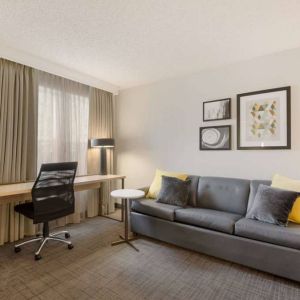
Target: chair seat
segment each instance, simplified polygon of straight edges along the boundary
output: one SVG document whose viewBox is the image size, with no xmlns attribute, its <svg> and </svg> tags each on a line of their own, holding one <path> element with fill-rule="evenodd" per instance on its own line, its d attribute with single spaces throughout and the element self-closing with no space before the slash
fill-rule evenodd
<svg viewBox="0 0 300 300">
<path fill-rule="evenodd" d="M 58 198 L 53 198 L 52 197 L 50 205 L 45 207 L 41 207 L 44 209 L 40 209 L 39 214 L 36 214 L 34 210 L 33 202 L 29 202 L 16 205 L 15 207 L 15 211 L 31 219 L 33 219 L 33 224 L 48 222 L 73 213 L 74 212 L 74 208 L 73 206 L 69 206 L 67 202 L 62 201 Z"/>
<path fill-rule="evenodd" d="M 28 203 L 24 203 L 16 205 L 14 209 L 17 212 L 31 219 L 35 218 L 34 217 L 34 212 L 33 203 L 31 202 L 26 202 Z"/>
<path fill-rule="evenodd" d="M 186 208 L 184 209 L 176 210 L 175 215 L 175 220 L 182 223 L 189 224 L 210 229 L 227 233 L 233 234 L 235 222 L 243 217 L 237 214 L 220 211 L 216 210 L 199 208 Z"/>
<path fill-rule="evenodd" d="M 243 218 L 235 224 L 235 235 L 270 243 L 282 246 L 293 248 L 300 250 L 300 224 L 295 224 L 290 222 L 288 226 L 284 227 L 276 225 L 266 223 L 255 220 Z"/>
<path fill-rule="evenodd" d="M 138 212 L 170 221 L 174 221 L 174 214 L 176 210 L 181 208 L 182 207 L 160 203 L 159 203 L 154 200 L 144 199 L 141 200 L 134 200 L 133 199 L 131 209 L 137 212 Z"/>
</svg>

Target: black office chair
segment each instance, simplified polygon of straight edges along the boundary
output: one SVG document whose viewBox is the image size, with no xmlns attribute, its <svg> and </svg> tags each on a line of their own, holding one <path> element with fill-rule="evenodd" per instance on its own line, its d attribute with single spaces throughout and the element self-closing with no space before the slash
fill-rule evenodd
<svg viewBox="0 0 300 300">
<path fill-rule="evenodd" d="M 33 219 L 33 224 L 43 223 L 43 236 L 36 235 L 37 237 L 26 241 L 22 243 L 15 245 L 15 251 L 16 253 L 21 251 L 21 246 L 33 242 L 38 241 L 41 243 L 38 249 L 35 253 L 35 260 L 41 259 L 40 253 L 43 247 L 49 240 L 53 240 L 65 243 L 68 245 L 68 250 L 73 248 L 71 241 L 67 240 L 70 236 L 69 232 L 65 231 L 62 231 L 50 234 L 49 231 L 49 221 L 57 219 L 74 213 L 74 181 L 77 168 L 77 162 L 65 162 L 63 163 L 54 163 L 42 164 L 39 174 L 32 189 L 32 201 L 15 206 L 15 211 L 22 214 L 27 217 Z M 62 234 L 65 234 L 65 239 L 57 236 Z"/>
</svg>

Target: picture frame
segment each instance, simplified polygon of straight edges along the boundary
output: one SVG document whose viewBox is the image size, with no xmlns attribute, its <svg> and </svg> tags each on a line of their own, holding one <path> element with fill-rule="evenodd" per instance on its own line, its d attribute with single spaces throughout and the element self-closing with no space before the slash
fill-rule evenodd
<svg viewBox="0 0 300 300">
<path fill-rule="evenodd" d="M 222 99 L 209 101 L 204 101 L 203 104 L 203 120 L 204 122 L 209 121 L 224 120 L 231 119 L 231 98 L 226 98 Z"/>
<path fill-rule="evenodd" d="M 231 125 L 224 125 L 220 126 L 214 126 L 200 127 L 199 130 L 199 146 L 200 150 L 220 151 L 221 150 L 231 150 L 232 148 L 231 137 Z"/>
<path fill-rule="evenodd" d="M 282 149 L 291 149 L 291 90 L 290 86 L 270 89 L 238 94 L 237 97 L 237 150 L 259 150 Z"/>
</svg>

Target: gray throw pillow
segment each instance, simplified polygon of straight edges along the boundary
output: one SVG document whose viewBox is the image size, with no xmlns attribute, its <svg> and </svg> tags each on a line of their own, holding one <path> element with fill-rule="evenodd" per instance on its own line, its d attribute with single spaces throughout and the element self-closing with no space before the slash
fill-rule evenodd
<svg viewBox="0 0 300 300">
<path fill-rule="evenodd" d="M 288 222 L 288 216 L 297 197 L 298 193 L 286 190 L 276 188 L 260 184 L 258 188 L 257 192 L 252 205 L 250 209 L 247 213 L 246 218 L 256 220 L 282 226 L 286 226 Z"/>
<path fill-rule="evenodd" d="M 165 176 L 162 176 L 162 183 L 160 191 L 157 197 L 157 202 L 162 203 L 178 206 L 184 207 L 187 205 L 189 193 L 189 186 L 191 181 L 189 180 L 184 181 L 177 178 Z"/>
</svg>

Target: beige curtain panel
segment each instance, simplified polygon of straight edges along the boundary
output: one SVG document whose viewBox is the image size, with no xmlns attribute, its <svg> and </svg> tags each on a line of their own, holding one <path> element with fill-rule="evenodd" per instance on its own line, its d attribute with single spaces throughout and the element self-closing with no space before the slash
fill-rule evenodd
<svg viewBox="0 0 300 300">
<path fill-rule="evenodd" d="M 89 139 L 94 138 L 113 138 L 114 110 L 112 93 L 94 88 L 90 88 L 89 122 Z M 101 193 L 102 207 L 100 205 L 98 191 L 94 190 L 89 192 L 90 197 L 87 206 L 87 216 L 91 217 L 102 214 L 106 215 L 115 211 L 114 201 L 110 196 L 110 192 L 112 188 L 112 183 L 106 183 L 102 185 Z M 88 149 L 88 174 L 99 174 L 100 170 L 100 154 L 99 149 L 92 149 Z M 107 149 L 107 170 L 108 174 L 113 174 L 114 170 L 114 164 L 113 149 Z"/>
<path fill-rule="evenodd" d="M 88 134 L 89 102 L 89 86 L 58 76 L 42 71 L 37 71 L 38 77 L 38 145 L 37 166 L 39 170 L 41 163 L 47 163 L 69 161 L 77 161 L 78 164 L 76 176 L 87 175 L 87 156 Z M 75 192 L 75 210 L 73 214 L 56 220 L 50 223 L 50 228 L 58 227 L 70 223 L 78 223 L 86 217 L 86 213 L 87 191 Z"/>
<path fill-rule="evenodd" d="M 87 149 L 88 143 L 87 139 L 96 137 L 107 138 L 113 138 L 113 118 L 114 114 L 113 95 L 105 91 L 93 88 L 16 63 L 0 58 L 0 184 L 5 184 L 23 182 L 31 180 L 35 180 L 37 172 L 37 163 L 66 160 L 77 160 L 82 163 L 78 174 L 99 174 L 100 168 L 100 156 L 99 149 Z M 114 200 L 110 198 L 110 192 L 112 188 L 112 183 L 106 183 L 102 186 L 100 196 L 98 190 L 94 190 L 76 193 L 76 208 L 74 214 L 50 223 L 52 227 L 60 226 L 70 223 L 77 223 L 86 217 L 93 217 L 99 215 L 114 212 Z M 14 206 L 19 203 L 0 205 L 0 245 L 18 240 L 26 236 L 35 234 L 38 228 L 28 219 L 14 212 Z M 75 158 L 64 149 L 56 148 L 58 155 L 54 157 L 48 157 L 47 149 L 52 145 L 45 145 L 42 136 L 50 136 L 55 129 L 42 123 L 44 116 L 38 114 L 39 102 L 44 110 L 47 105 L 47 120 L 51 120 L 51 124 L 60 124 L 60 131 L 65 127 L 65 132 L 71 140 L 80 138 Z M 114 173 L 112 149 L 107 149 L 107 173 Z M 52 118 L 63 113 L 63 121 Z M 58 107 L 58 114 L 53 114 L 53 106 Z M 68 109 L 73 115 L 66 119 Z M 86 122 L 82 115 L 86 110 Z M 59 157 L 63 152 L 67 157 Z M 78 120 L 85 122 L 83 126 Z M 75 129 L 70 131 L 69 127 Z"/>
<path fill-rule="evenodd" d="M 4 184 L 22 182 L 35 179 L 36 174 L 37 124 L 37 86 L 35 72 L 32 68 L 25 66 L 6 60 L 0 58 L 0 159 L 0 184 Z M 12 242 L 22 238 L 26 235 L 31 235 L 35 233 L 35 227 L 31 221 L 14 212 L 14 204 L 10 204 L 0 205 L 0 246 L 6 242 Z"/>
</svg>

